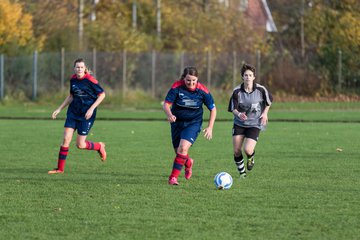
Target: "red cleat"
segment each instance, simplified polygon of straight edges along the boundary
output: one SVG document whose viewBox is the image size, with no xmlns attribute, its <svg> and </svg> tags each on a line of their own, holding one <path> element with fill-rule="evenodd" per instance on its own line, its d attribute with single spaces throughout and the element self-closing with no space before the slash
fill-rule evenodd
<svg viewBox="0 0 360 240">
<path fill-rule="evenodd" d="M 99 142 L 100 146 L 100 149 L 98 151 L 99 154 L 102 160 L 102 161 L 106 161 L 106 157 L 105 144 L 103 142 Z"/>
<path fill-rule="evenodd" d="M 170 177 L 168 183 L 171 185 L 179 185 L 179 184 L 176 177 Z"/>
<path fill-rule="evenodd" d="M 61 174 L 65 172 L 57 169 L 54 169 L 49 171 L 48 170 L 48 174 Z"/>
<path fill-rule="evenodd" d="M 189 158 L 185 164 L 185 179 L 189 180 L 191 178 L 192 174 L 193 159 Z"/>
</svg>

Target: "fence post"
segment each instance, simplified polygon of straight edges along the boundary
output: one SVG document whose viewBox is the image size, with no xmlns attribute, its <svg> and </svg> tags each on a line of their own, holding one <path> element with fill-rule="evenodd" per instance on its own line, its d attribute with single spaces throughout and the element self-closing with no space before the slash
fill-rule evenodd
<svg viewBox="0 0 360 240">
<path fill-rule="evenodd" d="M 96 57 L 97 51 L 96 53 L 96 48 L 93 48 L 92 57 L 93 66 L 93 70 L 92 71 L 95 78 L 96 78 L 96 66 L 97 62 L 96 59 L 97 55 Z"/>
<path fill-rule="evenodd" d="M 60 86 L 61 88 L 61 92 L 65 91 L 64 90 L 64 86 L 65 70 L 65 50 L 62 46 L 61 51 L 61 84 L 60 82 L 61 86 Z"/>
<path fill-rule="evenodd" d="M 181 51 L 180 60 L 180 76 L 182 74 L 184 67 L 184 51 Z"/>
<path fill-rule="evenodd" d="M 123 73 L 122 77 L 123 79 L 122 90 L 123 94 L 122 94 L 124 99 L 125 98 L 126 90 L 127 90 L 127 86 L 126 82 L 127 82 L 126 76 L 127 74 L 126 70 L 127 66 L 127 52 L 124 48 L 123 53 Z"/>
<path fill-rule="evenodd" d="M 152 52 L 152 73 L 151 77 L 152 89 L 151 91 L 152 97 L 155 97 L 155 81 L 156 73 L 155 75 L 156 67 L 156 52 L 154 49 Z"/>
<path fill-rule="evenodd" d="M 261 83 L 261 73 L 260 75 L 261 69 L 261 53 L 259 49 L 256 52 L 256 64 L 257 68 L 256 66 L 257 71 L 256 76 L 256 81 L 259 83 Z"/>
<path fill-rule="evenodd" d="M 4 54 L 1 54 L 0 57 L 0 100 L 3 100 L 4 98 Z"/>
<path fill-rule="evenodd" d="M 342 51 L 340 50 L 338 50 L 338 77 L 337 90 L 340 91 L 342 87 Z"/>
<path fill-rule="evenodd" d="M 32 86 L 33 84 L 32 91 L 32 99 L 34 102 L 37 98 L 37 70 L 38 58 L 38 54 L 37 50 L 35 50 L 33 56 L 33 81 Z"/>
<path fill-rule="evenodd" d="M 236 51 L 233 51 L 233 90 L 236 87 L 237 83 L 237 55 Z"/>
<path fill-rule="evenodd" d="M 209 89 L 211 86 L 211 52 L 212 51 L 208 50 L 207 55 L 207 71 L 208 87 Z"/>
</svg>

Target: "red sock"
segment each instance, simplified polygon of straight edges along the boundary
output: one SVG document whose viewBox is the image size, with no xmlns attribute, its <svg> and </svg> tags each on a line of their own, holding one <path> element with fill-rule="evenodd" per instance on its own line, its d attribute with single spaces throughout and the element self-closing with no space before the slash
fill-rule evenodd
<svg viewBox="0 0 360 240">
<path fill-rule="evenodd" d="M 64 171 L 65 164 L 66 162 L 66 158 L 68 154 L 69 147 L 65 147 L 61 146 L 60 148 L 58 160 L 58 170 L 63 171 Z"/>
<path fill-rule="evenodd" d="M 86 141 L 86 149 L 91 150 L 96 150 L 96 151 L 100 150 L 101 145 L 99 144 L 101 143 L 96 142 Z"/>
<path fill-rule="evenodd" d="M 177 154 L 174 160 L 173 168 L 171 173 L 170 178 L 175 177 L 176 179 L 180 175 L 181 171 L 182 168 L 188 158 L 188 155 Z"/>
<path fill-rule="evenodd" d="M 189 166 L 190 164 L 189 158 L 190 159 L 189 155 L 188 154 L 187 157 L 186 161 L 184 165 L 186 166 L 184 167 L 191 167 Z"/>
</svg>

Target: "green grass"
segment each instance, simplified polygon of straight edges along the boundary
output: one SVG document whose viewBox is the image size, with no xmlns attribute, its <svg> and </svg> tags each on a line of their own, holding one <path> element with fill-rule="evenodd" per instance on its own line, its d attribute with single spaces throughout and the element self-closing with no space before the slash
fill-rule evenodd
<svg viewBox="0 0 360 240">
<path fill-rule="evenodd" d="M 256 165 L 246 180 L 240 180 L 232 158 L 231 121 L 216 122 L 213 139 L 207 142 L 201 135 L 189 152 L 195 160 L 192 180 L 186 181 L 181 174 L 179 186 L 168 186 L 167 181 L 174 156 L 171 144 L 169 125 L 164 121 L 105 121 L 97 120 L 88 140 L 107 142 L 108 162 L 101 163 L 97 152 L 79 150 L 72 144 L 68 158 L 65 173 L 61 175 L 47 175 L 47 171 L 56 166 L 56 160 L 63 133 L 63 120 L 52 121 L 40 120 L 0 120 L 0 155 L 0 236 L 4 239 L 200 239 L 358 239 L 360 214 L 359 183 L 360 169 L 358 136 L 360 125 L 355 123 L 270 122 L 266 131 L 262 132 L 257 146 Z M 231 190 L 221 191 L 215 189 L 213 178 L 219 171 L 227 171 L 235 178 Z"/>
<path fill-rule="evenodd" d="M 312 122 L 355 122 L 360 123 L 360 104 L 357 102 L 338 102 L 334 103 L 328 102 L 315 102 L 295 103 L 291 102 L 285 103 L 276 103 L 275 101 L 269 113 L 270 121 L 290 121 L 295 122 L 299 121 Z M 135 106 L 124 106 L 102 105 L 99 109 L 97 119 L 124 120 L 162 120 L 166 119 L 160 101 L 156 103 L 154 102 L 146 103 L 143 107 Z M 28 103 L 10 105 L 8 104 L 0 104 L 0 118 L 43 119 L 49 119 L 52 113 L 59 104 L 48 103 L 39 104 L 26 102 Z M 232 120 L 233 115 L 227 112 L 227 104 L 222 103 L 218 103 L 217 106 L 218 113 L 217 118 L 218 121 L 228 121 Z M 59 119 L 64 119 L 66 115 L 66 108 L 59 114 Z M 205 120 L 209 114 L 205 107 L 204 113 Z"/>
</svg>

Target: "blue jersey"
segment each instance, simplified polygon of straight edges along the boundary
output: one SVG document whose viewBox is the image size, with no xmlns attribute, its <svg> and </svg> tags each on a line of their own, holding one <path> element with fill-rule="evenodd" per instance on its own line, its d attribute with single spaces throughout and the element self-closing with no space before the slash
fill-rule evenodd
<svg viewBox="0 0 360 240">
<path fill-rule="evenodd" d="M 203 85 L 201 83 L 197 83 L 197 86 L 195 90 L 191 90 L 186 87 L 184 80 L 178 80 L 173 84 L 171 88 L 168 92 L 165 100 L 168 104 L 172 104 L 171 110 L 173 115 L 176 115 L 177 121 L 196 122 L 201 122 L 203 118 L 203 110 L 202 105 L 205 104 L 207 108 L 211 111 L 215 106 L 213 98 L 210 93 L 208 89 Z"/>
<path fill-rule="evenodd" d="M 87 72 L 82 79 L 78 79 L 76 75 L 72 75 L 70 82 L 70 93 L 73 97 L 73 101 L 70 104 L 67 111 L 67 117 L 82 121 L 85 121 L 85 115 L 87 111 L 97 99 L 98 95 L 104 92 L 103 88 L 99 85 L 97 80 Z M 93 114 L 94 119 L 96 115 L 96 108 Z"/>
</svg>

